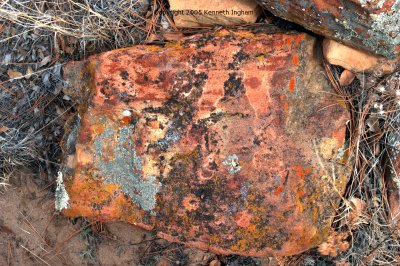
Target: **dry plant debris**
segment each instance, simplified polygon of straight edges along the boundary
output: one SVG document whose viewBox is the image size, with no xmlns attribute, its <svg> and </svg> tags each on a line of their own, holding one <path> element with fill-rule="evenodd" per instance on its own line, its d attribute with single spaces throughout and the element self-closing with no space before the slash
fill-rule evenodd
<svg viewBox="0 0 400 266">
<path fill-rule="evenodd" d="M 54 34 L 54 39 L 57 35 L 66 36 L 72 36 L 79 40 L 81 46 L 85 51 L 85 46 L 88 41 L 92 41 L 106 43 L 112 47 L 121 47 L 137 43 L 143 36 L 146 32 L 144 26 L 146 22 L 145 15 L 149 7 L 149 0 L 123 1 L 86 1 L 64 0 L 42 1 L 36 0 L 23 2 L 12 0 L 5 0 L 0 5 L 0 18 L 10 21 L 22 27 L 21 35 L 39 28 Z"/>
<path fill-rule="evenodd" d="M 398 71 L 383 77 L 381 72 L 360 75 L 348 86 L 340 86 L 339 79 L 342 69 L 325 65 L 327 73 L 338 94 L 342 96 L 347 105 L 351 115 L 351 119 L 348 124 L 349 130 L 349 139 L 351 159 L 354 163 L 352 177 L 347 189 L 344 200 L 333 225 L 336 230 L 337 234 L 349 233 L 350 248 L 346 251 L 338 254 L 336 261 L 344 261 L 354 265 L 379 265 L 399 263 L 398 258 L 400 238 L 393 233 L 397 230 L 390 214 L 390 203 L 388 202 L 386 186 L 387 159 L 390 154 L 388 151 L 392 148 L 390 136 L 399 130 L 399 92 L 400 76 Z"/>
</svg>

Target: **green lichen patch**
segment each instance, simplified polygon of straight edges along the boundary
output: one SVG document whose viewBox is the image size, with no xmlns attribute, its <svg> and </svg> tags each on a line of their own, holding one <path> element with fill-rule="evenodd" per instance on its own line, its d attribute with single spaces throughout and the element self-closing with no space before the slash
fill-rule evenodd
<svg viewBox="0 0 400 266">
<path fill-rule="evenodd" d="M 134 126 L 125 126 L 120 128 L 117 134 L 117 141 L 113 153 L 113 158 L 103 158 L 103 146 L 105 142 L 110 141 L 114 138 L 115 133 L 115 129 L 108 129 L 96 137 L 94 144 L 96 150 L 95 157 L 99 161 L 97 164 L 101 173 L 104 177 L 104 183 L 119 184 L 123 193 L 127 195 L 138 205 L 145 211 L 153 211 L 156 205 L 156 199 L 155 197 L 161 187 L 161 183 L 157 181 L 155 176 L 149 175 L 145 178 L 143 177 L 142 168 L 142 162 L 141 158 L 137 156 L 134 144 L 130 137 L 134 131 Z"/>
<path fill-rule="evenodd" d="M 389 12 L 385 12 L 378 14 L 371 14 L 371 17 L 374 21 L 371 28 L 368 32 L 370 34 L 370 38 L 367 38 L 364 40 L 365 44 L 371 46 L 377 53 L 386 55 L 388 52 L 395 53 L 395 51 L 391 51 L 388 47 L 380 45 L 380 40 L 384 40 L 386 43 L 390 44 L 390 47 L 398 47 L 400 44 L 400 0 L 397 0 Z"/>
</svg>

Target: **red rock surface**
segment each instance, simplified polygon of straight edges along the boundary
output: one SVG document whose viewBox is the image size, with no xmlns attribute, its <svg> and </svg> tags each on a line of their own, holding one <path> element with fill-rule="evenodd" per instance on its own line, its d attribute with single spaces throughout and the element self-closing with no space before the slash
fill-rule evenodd
<svg viewBox="0 0 400 266">
<path fill-rule="evenodd" d="M 400 52 L 400 0 L 381 0 L 377 1 L 357 0 L 303 0 L 299 1 L 281 0 L 256 0 L 260 5 L 274 14 L 285 19 L 296 23 L 316 33 L 343 43 L 349 46 L 363 49 L 371 52 L 377 54 L 392 58 L 399 58 Z"/>
<path fill-rule="evenodd" d="M 219 31 L 191 37 L 162 47 L 149 45 L 117 50 L 90 57 L 87 62 L 72 62 L 63 70 L 69 83 L 68 94 L 81 97 L 80 118 L 73 119 L 65 143 L 65 181 L 70 200 L 70 208 L 63 211 L 68 217 L 85 216 L 104 221 L 122 220 L 147 229 L 155 229 L 159 237 L 219 253 L 256 256 L 273 255 L 292 255 L 318 245 L 328 233 L 331 221 L 350 172 L 343 164 L 345 153 L 338 150 L 344 145 L 345 125 L 348 115 L 343 104 L 335 96 L 323 73 L 320 56 L 314 53 L 315 39 L 307 34 L 293 33 L 263 33 Z"/>
</svg>

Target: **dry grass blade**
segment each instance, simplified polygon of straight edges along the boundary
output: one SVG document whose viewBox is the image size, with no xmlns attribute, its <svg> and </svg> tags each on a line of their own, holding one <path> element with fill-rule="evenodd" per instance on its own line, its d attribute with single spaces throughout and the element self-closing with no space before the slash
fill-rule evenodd
<svg viewBox="0 0 400 266">
<path fill-rule="evenodd" d="M 34 253 L 24 246 L 22 245 L 20 245 L 21 247 L 22 248 L 28 252 L 30 254 L 37 260 L 42 264 L 49 266 L 51 266 L 50 264 Z"/>
<path fill-rule="evenodd" d="M 88 1 L 84 4 L 79 1 L 68 0 L 42 1 L 27 1 L 23 2 L 10 0 L 4 0 L 0 6 L 0 18 L 11 21 L 27 30 L 42 29 L 65 36 L 72 36 L 85 41 L 94 40 L 104 41 L 119 46 L 126 45 L 132 42 L 136 38 L 128 38 L 126 36 L 142 34 L 138 32 L 143 24 L 143 20 L 136 13 L 141 13 L 149 7 L 146 1 L 118 1 L 114 3 L 107 1 Z M 131 12 L 124 12 L 124 10 L 131 10 Z"/>
</svg>

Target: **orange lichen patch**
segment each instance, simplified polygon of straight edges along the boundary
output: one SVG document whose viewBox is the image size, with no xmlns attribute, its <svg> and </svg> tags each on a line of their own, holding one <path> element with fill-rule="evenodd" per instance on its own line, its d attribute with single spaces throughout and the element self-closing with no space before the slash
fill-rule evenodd
<svg viewBox="0 0 400 266">
<path fill-rule="evenodd" d="M 283 191 L 284 187 L 280 186 L 275 190 L 274 194 L 277 195 L 278 195 Z"/>
<path fill-rule="evenodd" d="M 96 124 L 92 124 L 91 126 L 91 130 L 94 134 L 98 135 L 96 134 L 100 134 L 104 132 L 105 126 L 104 124 L 100 123 L 94 123 Z"/>
<path fill-rule="evenodd" d="M 126 126 L 129 125 L 129 124 L 131 121 L 132 120 L 130 116 L 128 117 L 129 116 L 124 116 L 121 120 L 120 124 L 121 128 L 122 126 Z"/>
<path fill-rule="evenodd" d="M 71 208 L 63 211 L 69 217 L 84 216 L 104 221 L 121 220 L 148 229 L 154 229 L 159 237 L 224 254 L 238 254 L 250 256 L 291 255 L 316 246 L 322 241 L 335 210 L 331 204 L 341 201 L 338 191 L 343 192 L 350 171 L 343 165 L 335 166 L 334 172 L 343 182 L 337 185 L 337 190 L 332 189 L 327 177 L 321 178 L 321 165 L 330 162 L 323 158 L 318 159 L 312 139 L 317 143 L 345 131 L 348 114 L 339 104 L 327 109 L 325 103 L 335 101 L 336 97 L 325 76 L 319 59 L 311 54 L 316 43 L 314 38 L 305 34 L 266 33 L 265 29 L 256 32 L 223 30 L 212 33 L 195 35 L 162 47 L 147 45 L 113 51 L 90 57 L 87 62 L 72 63 L 66 67 L 68 84 L 75 86 L 64 90 L 67 95 L 70 90 L 78 97 L 80 114 L 66 130 L 64 175 Z M 90 75 L 76 73 L 90 67 Z M 301 68 L 294 65 L 296 55 L 301 63 Z M 338 138 L 338 147 L 344 143 Z M 317 232 L 309 236 L 308 231 Z"/>
<path fill-rule="evenodd" d="M 167 42 L 164 47 L 167 48 L 184 48 L 181 44 L 180 42 L 176 41 L 169 41 L 171 42 Z M 177 54 L 179 54 L 178 52 Z"/>
<path fill-rule="evenodd" d="M 258 36 L 253 33 L 249 31 L 241 31 L 236 33 L 235 34 L 235 35 L 242 38 L 251 39 L 256 39 L 257 37 Z M 227 32 L 229 32 L 228 30 Z"/>
<path fill-rule="evenodd" d="M 304 209 L 303 205 L 298 195 L 296 195 L 295 201 L 298 208 L 299 213 L 303 213 Z"/>
<path fill-rule="evenodd" d="M 296 67 L 298 65 L 299 61 L 298 55 L 294 55 L 293 58 L 293 63 Z"/>
<path fill-rule="evenodd" d="M 293 37 L 291 36 L 287 36 L 286 41 L 288 46 L 289 44 L 289 47 L 292 43 Z"/>
<path fill-rule="evenodd" d="M 292 76 L 290 79 L 289 86 L 289 90 L 292 92 L 294 92 L 295 88 L 295 78 Z"/>
<path fill-rule="evenodd" d="M 284 105 L 284 110 L 286 111 L 289 107 L 289 106 L 288 102 L 285 102 Z"/>
<path fill-rule="evenodd" d="M 298 166 L 294 166 L 293 169 L 298 177 L 301 179 L 299 180 L 305 180 L 303 179 L 311 173 L 311 169 L 307 167 L 305 168 L 302 167 L 304 166 L 296 165 Z"/>
<path fill-rule="evenodd" d="M 116 197 L 114 192 L 119 190 L 119 186 L 114 184 L 100 184 L 95 182 L 85 183 L 86 182 L 77 178 L 73 184 L 75 189 L 70 191 L 70 195 L 71 199 L 78 198 L 80 199 L 77 201 L 70 201 L 71 208 L 63 210 L 64 215 L 71 216 L 81 215 L 89 217 L 94 216 L 100 219 L 105 220 L 113 220 L 113 217 L 120 216 L 120 206 L 125 206 L 129 203 L 122 194 Z M 113 199 L 112 204 L 113 205 L 107 206 L 100 211 L 92 208 L 93 204 L 103 204 L 110 201 L 110 199 Z"/>
<path fill-rule="evenodd" d="M 298 34 L 296 37 L 295 44 L 298 45 L 300 44 L 303 39 L 305 35 L 306 34 Z"/>
<path fill-rule="evenodd" d="M 294 44 L 294 45 L 298 46 L 301 42 L 304 36 L 302 35 L 304 34 L 296 34 L 298 35 L 293 36 L 295 35 L 289 35 L 285 38 L 286 42 L 287 45 L 290 46 Z"/>
<path fill-rule="evenodd" d="M 249 248 L 249 244 L 250 244 L 248 241 L 244 240 L 240 240 L 236 243 L 237 244 L 230 247 L 233 251 L 237 251 L 242 252 L 248 249 Z"/>
</svg>

